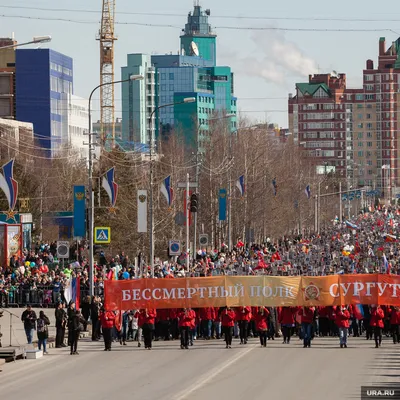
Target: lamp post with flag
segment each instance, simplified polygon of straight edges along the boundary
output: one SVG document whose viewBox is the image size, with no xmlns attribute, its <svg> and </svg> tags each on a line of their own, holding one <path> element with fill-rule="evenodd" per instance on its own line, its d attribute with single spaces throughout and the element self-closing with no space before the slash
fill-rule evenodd
<svg viewBox="0 0 400 400">
<path fill-rule="evenodd" d="M 89 149 L 88 156 L 88 206 L 89 212 L 88 216 L 89 242 L 89 260 L 90 282 L 90 295 L 94 297 L 94 204 L 93 181 L 93 155 L 95 147 L 95 144 L 93 140 L 92 126 L 91 107 L 92 96 L 98 89 L 106 85 L 111 85 L 139 80 L 143 80 L 145 78 L 141 75 L 132 75 L 129 79 L 110 82 L 103 83 L 95 87 L 90 94 L 88 104 L 88 143 L 83 143 L 88 145 Z"/>
</svg>

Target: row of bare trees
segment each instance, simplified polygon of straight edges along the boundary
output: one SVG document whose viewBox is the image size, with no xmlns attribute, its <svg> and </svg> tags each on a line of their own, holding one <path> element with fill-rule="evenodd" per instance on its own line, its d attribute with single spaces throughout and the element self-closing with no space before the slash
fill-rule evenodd
<svg viewBox="0 0 400 400">
<path fill-rule="evenodd" d="M 311 186 L 312 196 L 316 193 L 320 181 L 323 192 L 336 192 L 340 178 L 333 176 L 317 176 L 314 167 L 306 161 L 297 145 L 270 134 L 264 126 L 250 126 L 243 121 L 236 133 L 229 133 L 225 123 L 221 121 L 201 133 L 200 152 L 189 150 L 184 146 L 182 136 L 172 134 L 167 141 L 157 144 L 157 156 L 154 162 L 154 196 L 156 257 L 166 258 L 168 241 L 174 239 L 185 241 L 185 227 L 175 224 L 176 214 L 183 212 L 183 190 L 177 188 L 177 182 L 185 182 L 187 172 L 193 182 L 198 177 L 199 188 L 198 233 L 209 234 L 210 247 L 215 248 L 228 243 L 228 221 L 218 221 L 219 191 L 230 187 L 232 241 L 234 245 L 238 240 L 260 242 L 268 238 L 276 238 L 297 231 L 314 229 L 314 198 L 308 199 L 304 192 L 307 185 Z M 111 226 L 112 244 L 108 250 L 115 254 L 123 250 L 132 256 L 140 252 L 148 255 L 149 235 L 137 232 L 137 191 L 150 189 L 149 160 L 146 155 L 114 149 L 110 152 L 103 151 L 96 165 L 94 182 L 95 198 L 95 226 Z M 49 213 L 59 211 L 73 211 L 73 185 L 87 184 L 87 163 L 70 149 L 63 149 L 52 161 L 45 157 L 39 143 L 20 140 L 19 152 L 14 153 L 16 159 L 14 176 L 20 187 L 19 198 L 29 198 L 29 210 L 33 215 L 36 236 L 48 240 L 58 240 L 58 233 L 45 218 Z M 115 179 L 119 186 L 116 213 L 110 213 L 108 196 L 101 187 L 101 177 L 111 167 L 116 167 Z M 323 200 L 321 207 L 322 225 L 339 214 L 339 197 L 332 196 Z M 161 182 L 171 174 L 174 191 L 174 201 L 170 209 L 160 191 Z M 244 174 L 246 189 L 243 197 L 236 187 L 236 180 Z M 1 142 L 0 147 L 2 162 L 6 162 L 9 154 L 1 150 L 8 145 Z M 275 197 L 272 185 L 273 178 L 277 184 L 277 192 Z M 1 200 L 2 211 L 7 209 L 6 201 Z M 192 223 L 190 236 L 192 241 L 194 228 Z"/>
</svg>

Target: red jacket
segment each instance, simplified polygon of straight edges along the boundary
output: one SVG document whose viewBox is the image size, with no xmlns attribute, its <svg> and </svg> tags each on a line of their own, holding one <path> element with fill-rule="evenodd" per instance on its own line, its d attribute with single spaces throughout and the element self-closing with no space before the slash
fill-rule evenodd
<svg viewBox="0 0 400 400">
<path fill-rule="evenodd" d="M 383 328 L 384 326 L 383 317 L 384 319 L 384 312 L 380 307 L 379 309 L 375 307 L 371 309 L 371 313 L 370 326 L 374 327 L 378 327 Z"/>
<path fill-rule="evenodd" d="M 296 320 L 295 317 L 297 311 L 297 307 L 279 307 L 278 310 L 278 321 L 280 324 L 287 325 L 294 325 Z"/>
<path fill-rule="evenodd" d="M 254 317 L 256 325 L 256 329 L 259 331 L 264 331 L 268 329 L 268 315 L 271 313 L 264 307 L 260 307 L 256 313 L 255 312 Z"/>
<path fill-rule="evenodd" d="M 389 309 L 390 317 L 390 324 L 393 325 L 399 325 L 400 323 L 400 310 L 397 306 L 396 308 L 391 308 Z"/>
<path fill-rule="evenodd" d="M 179 320 L 179 327 L 188 327 L 192 328 L 195 326 L 195 322 L 196 314 L 194 310 L 187 310 L 186 312 L 184 311 L 180 312 L 178 316 Z"/>
<path fill-rule="evenodd" d="M 250 321 L 251 319 L 251 307 L 247 306 L 245 307 L 238 307 L 236 310 L 236 320 L 239 321 Z"/>
<path fill-rule="evenodd" d="M 157 320 L 160 321 L 168 321 L 170 317 L 170 310 L 166 309 L 159 309 L 161 310 L 157 310 Z"/>
<path fill-rule="evenodd" d="M 211 320 L 211 321 L 215 320 L 215 309 L 212 307 L 208 307 L 206 308 L 201 308 L 199 314 L 201 320 Z"/>
<path fill-rule="evenodd" d="M 134 317 L 138 319 L 138 326 L 140 329 L 143 325 L 144 321 L 143 314 L 139 311 L 137 311 L 134 316 Z"/>
<path fill-rule="evenodd" d="M 304 307 L 299 310 L 299 314 L 301 317 L 301 323 L 312 323 L 314 319 L 314 311 L 315 311 L 314 307 Z"/>
<path fill-rule="evenodd" d="M 146 310 L 141 310 L 139 311 L 138 322 L 138 326 L 142 326 L 145 324 L 153 324 L 155 323 L 155 319 L 157 315 L 156 310 L 154 309 L 147 309 L 147 313 Z M 141 325 L 140 323 L 141 321 Z"/>
<path fill-rule="evenodd" d="M 234 325 L 235 320 L 236 316 L 235 311 L 226 309 L 221 312 L 221 325 L 224 327 L 233 327 Z"/>
<path fill-rule="evenodd" d="M 329 307 L 323 306 L 319 307 L 318 308 L 318 314 L 320 318 L 329 318 L 330 316 L 330 312 Z"/>
<path fill-rule="evenodd" d="M 102 328 L 113 328 L 114 326 L 115 320 L 116 318 L 114 312 L 110 311 L 105 311 L 100 314 L 100 319 Z"/>
<path fill-rule="evenodd" d="M 338 308 L 336 313 L 336 317 L 335 322 L 338 327 L 345 328 L 349 328 L 349 326 L 350 312 L 347 310 L 342 311 Z"/>
</svg>

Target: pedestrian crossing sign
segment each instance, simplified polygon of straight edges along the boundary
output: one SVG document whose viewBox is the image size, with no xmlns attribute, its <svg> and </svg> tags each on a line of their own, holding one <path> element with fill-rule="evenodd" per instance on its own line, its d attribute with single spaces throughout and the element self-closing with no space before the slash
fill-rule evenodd
<svg viewBox="0 0 400 400">
<path fill-rule="evenodd" d="M 94 237 L 94 243 L 97 244 L 109 244 L 111 241 L 111 228 L 109 227 L 97 227 L 95 228 Z"/>
</svg>

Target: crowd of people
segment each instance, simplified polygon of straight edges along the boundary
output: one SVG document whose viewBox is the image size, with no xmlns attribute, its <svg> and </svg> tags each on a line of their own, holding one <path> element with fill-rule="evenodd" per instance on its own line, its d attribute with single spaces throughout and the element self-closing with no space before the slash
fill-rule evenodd
<svg viewBox="0 0 400 400">
<path fill-rule="evenodd" d="M 134 266 L 124 251 L 114 257 L 108 257 L 102 252 L 98 255 L 95 267 L 95 297 L 86 296 L 89 292 L 89 274 L 84 248 L 76 249 L 75 254 L 77 261 L 69 263 L 64 267 L 59 264 L 49 267 L 55 260 L 55 244 L 37 244 L 34 250 L 24 253 L 21 259 L 11 258 L 9 266 L 0 269 L 0 301 L 3 306 L 9 304 L 17 305 L 34 304 L 44 307 L 56 306 L 58 341 L 59 346 L 64 345 L 61 336 L 62 326 L 72 327 L 68 332 L 86 329 L 89 319 L 92 325 L 92 340 L 99 340 L 102 334 L 105 341 L 105 350 L 110 350 L 112 341 L 119 340 L 123 346 L 135 337 L 141 347 L 143 334 L 145 349 L 152 349 L 152 338 L 168 340 L 180 338 L 182 348 L 188 348 L 196 338 L 224 337 L 228 348 L 232 345 L 232 337 L 240 337 L 241 343 L 245 343 L 249 334 L 260 338 L 260 343 L 264 346 L 278 334 L 282 333 L 285 343 L 290 343 L 291 336 L 296 333 L 303 339 L 305 347 L 311 347 L 311 337 L 329 335 L 340 336 L 341 347 L 347 347 L 347 331 L 357 336 L 365 332 L 367 340 L 374 337 L 375 345 L 379 347 L 382 335 L 392 335 L 394 343 L 398 343 L 400 316 L 397 307 L 374 307 L 364 306 L 359 309 L 354 306 L 309 308 L 262 308 L 185 310 L 130 310 L 120 314 L 102 309 L 104 281 L 114 279 L 129 279 L 146 278 L 150 276 L 150 268 L 140 256 L 139 266 Z M 400 274 L 400 255 L 398 241 L 400 214 L 399 208 L 383 208 L 362 213 L 357 217 L 341 224 L 336 217 L 329 228 L 318 234 L 296 234 L 275 240 L 267 238 L 262 245 L 246 245 L 240 239 L 231 251 L 222 243 L 218 251 L 198 250 L 188 272 L 186 268 L 186 254 L 164 261 L 156 260 L 155 279 L 220 275 L 254 275 L 258 274 L 295 276 L 300 275 L 313 275 L 387 273 Z M 65 300 L 64 291 L 74 277 L 78 277 L 81 290 L 81 314 L 77 315 L 73 323 L 69 315 L 63 316 Z M 73 338 L 69 332 L 69 343 L 74 343 Z M 74 354 L 78 351 L 73 346 L 70 353 Z"/>
<path fill-rule="evenodd" d="M 267 347 L 267 341 L 282 337 L 283 343 L 289 345 L 293 336 L 303 340 L 304 349 L 311 347 L 312 339 L 316 337 L 338 337 L 340 348 L 347 348 L 348 336 L 361 337 L 364 333 L 367 340 L 374 340 L 376 349 L 382 345 L 382 336 L 392 337 L 394 344 L 400 344 L 400 308 L 376 305 L 368 306 L 350 305 L 322 307 L 231 307 L 192 309 L 143 309 L 120 312 L 108 311 L 104 309 L 100 298 L 94 297 L 91 306 L 80 311 L 71 301 L 66 310 L 61 302 L 55 311 L 56 337 L 56 348 L 66 347 L 63 339 L 68 328 L 68 344 L 71 356 L 79 354 L 77 349 L 80 333 L 86 330 L 90 320 L 92 328 L 92 341 L 99 341 L 103 337 L 105 351 L 111 351 L 113 340 L 124 346 L 129 342 L 135 341 L 140 348 L 143 342 L 145 349 L 152 350 L 153 341 L 180 340 L 180 349 L 189 349 L 197 339 L 224 339 L 226 348 L 232 348 L 232 338 L 240 338 L 240 345 L 246 345 L 249 337 L 258 337 L 261 347 Z M 50 321 L 47 315 L 41 310 L 39 318 L 29 305 L 22 316 L 28 344 L 32 344 L 34 329 L 37 329 L 38 345 L 39 349 L 43 348 L 45 355 Z"/>
</svg>

